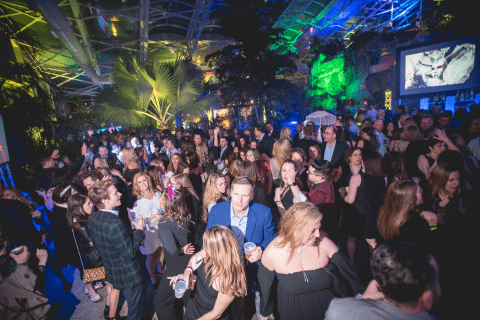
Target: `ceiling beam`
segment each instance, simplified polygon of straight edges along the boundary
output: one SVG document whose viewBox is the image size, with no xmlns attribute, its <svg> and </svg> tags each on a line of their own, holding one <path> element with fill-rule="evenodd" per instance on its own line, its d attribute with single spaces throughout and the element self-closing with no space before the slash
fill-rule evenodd
<svg viewBox="0 0 480 320">
<path fill-rule="evenodd" d="M 71 8 L 76 19 L 76 22 L 80 32 L 83 43 L 87 51 L 88 56 L 91 62 L 94 69 L 96 70 L 97 74 L 101 73 L 96 55 L 91 44 L 89 40 L 88 32 L 84 22 L 82 19 L 83 18 L 77 0 L 69 0 Z"/>
<path fill-rule="evenodd" d="M 150 13 L 150 0 L 140 0 L 140 52 L 140 56 L 141 60 L 146 61 L 147 57 L 148 49 L 149 23 Z"/>
</svg>

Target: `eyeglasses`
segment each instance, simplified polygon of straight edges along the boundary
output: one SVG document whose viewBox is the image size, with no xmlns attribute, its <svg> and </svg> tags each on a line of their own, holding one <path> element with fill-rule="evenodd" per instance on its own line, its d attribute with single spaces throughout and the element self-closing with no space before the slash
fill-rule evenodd
<svg viewBox="0 0 480 320">
<path fill-rule="evenodd" d="M 313 172 L 312 172 L 309 170 L 305 171 L 308 173 L 306 174 L 319 175 L 317 173 Z"/>
</svg>

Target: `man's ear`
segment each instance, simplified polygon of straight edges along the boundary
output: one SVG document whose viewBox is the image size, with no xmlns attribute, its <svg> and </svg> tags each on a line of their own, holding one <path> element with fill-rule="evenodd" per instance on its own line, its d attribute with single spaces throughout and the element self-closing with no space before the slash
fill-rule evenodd
<svg viewBox="0 0 480 320">
<path fill-rule="evenodd" d="M 435 303 L 435 296 L 431 289 L 428 289 L 424 291 L 424 292 L 421 296 L 419 302 L 423 304 L 427 310 L 431 310 L 433 307 Z"/>
</svg>

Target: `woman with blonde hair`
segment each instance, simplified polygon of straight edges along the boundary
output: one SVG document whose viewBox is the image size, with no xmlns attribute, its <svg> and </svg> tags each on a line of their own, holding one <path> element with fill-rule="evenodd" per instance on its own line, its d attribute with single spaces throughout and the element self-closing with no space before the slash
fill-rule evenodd
<svg viewBox="0 0 480 320">
<path fill-rule="evenodd" d="M 183 272 L 187 266 L 190 258 L 194 251 L 194 248 L 188 240 L 188 231 L 191 220 L 191 216 L 186 207 L 184 193 L 174 186 L 169 186 L 163 193 L 161 199 L 160 206 L 164 214 L 154 216 L 151 220 L 158 223 L 159 235 L 164 248 L 165 263 L 167 267 L 154 297 L 153 302 L 158 320 L 167 320 L 176 319 L 176 314 L 183 313 L 183 307 L 180 303 L 176 303 L 175 292 L 169 285 L 169 277 L 173 277 Z M 184 295 L 183 303 L 187 303 L 189 292 Z"/>
<path fill-rule="evenodd" d="M 134 177 L 136 173 L 140 172 L 142 168 L 137 155 L 136 154 L 133 148 L 128 148 L 129 147 L 122 149 L 122 150 L 124 169 L 123 175 L 125 179 L 128 183 L 132 183 Z"/>
<path fill-rule="evenodd" d="M 203 196 L 203 212 L 202 221 L 206 224 L 208 221 L 208 215 L 213 206 L 218 203 L 228 200 L 227 184 L 224 176 L 220 175 L 216 173 L 212 173 L 208 178 Z"/>
<path fill-rule="evenodd" d="M 187 320 L 202 319 L 230 319 L 230 305 L 236 297 L 244 297 L 247 293 L 247 285 L 243 257 L 240 257 L 238 243 L 233 233 L 228 227 L 221 225 L 216 225 L 205 232 L 203 239 L 203 250 L 193 256 L 183 274 L 173 278 L 170 284 L 174 284 L 179 280 L 184 280 L 192 290 L 195 288 L 195 293 L 193 299 L 189 302 L 183 319 Z M 197 276 L 192 275 L 195 269 L 197 272 Z"/>
<path fill-rule="evenodd" d="M 364 288 L 358 283 L 358 278 L 347 260 L 339 251 L 336 245 L 320 232 L 322 215 L 315 204 L 304 202 L 293 204 L 281 218 L 279 230 L 276 237 L 268 246 L 263 253 L 258 274 L 258 278 L 261 295 L 260 306 L 261 316 L 266 318 L 273 315 L 273 287 L 275 276 L 278 281 L 276 294 L 278 311 L 281 319 L 323 319 L 330 302 L 334 298 L 339 296 L 352 295 L 362 292 Z M 346 280 L 346 284 L 349 292 L 342 292 L 333 284 L 334 278 L 332 271 L 335 267 Z"/>
<path fill-rule="evenodd" d="M 155 287 L 158 286 L 156 272 L 156 268 L 158 264 L 160 270 L 163 270 L 163 251 L 162 244 L 159 237 L 159 232 L 158 223 L 152 222 L 151 219 L 152 215 L 157 215 L 161 214 L 160 209 L 160 201 L 161 193 L 155 189 L 151 178 L 147 173 L 139 172 L 134 177 L 132 194 L 137 197 L 132 209 L 130 211 L 129 216 L 131 220 L 135 220 L 138 217 L 142 217 L 146 220 L 145 239 L 144 243 L 140 248 L 141 253 L 147 256 L 146 265 L 151 280 Z"/>
<path fill-rule="evenodd" d="M 274 191 L 280 184 L 280 170 L 284 161 L 290 159 L 291 151 L 291 147 L 290 140 L 286 139 L 280 139 L 274 143 L 272 154 L 272 158 L 270 160 L 270 168 L 273 181 L 273 185 Z"/>
<path fill-rule="evenodd" d="M 202 142 L 201 144 L 197 145 L 195 151 L 198 158 L 198 160 L 201 165 L 203 169 L 203 172 L 208 174 L 215 171 L 216 170 L 216 166 L 214 164 L 214 154 L 213 152 L 209 152 L 208 148 L 206 144 Z"/>
<path fill-rule="evenodd" d="M 283 127 L 280 133 L 280 139 L 278 140 L 287 139 L 290 143 L 292 149 L 293 147 L 293 142 L 291 138 L 291 131 L 290 127 L 286 126 L 288 127 Z"/>
</svg>

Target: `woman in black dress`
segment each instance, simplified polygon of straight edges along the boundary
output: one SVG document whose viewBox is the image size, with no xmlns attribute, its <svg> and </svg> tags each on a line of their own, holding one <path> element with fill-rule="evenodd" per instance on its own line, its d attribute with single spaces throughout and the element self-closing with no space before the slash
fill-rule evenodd
<svg viewBox="0 0 480 320">
<path fill-rule="evenodd" d="M 279 313 L 274 318 L 284 320 L 290 319 L 303 320 L 323 319 L 330 302 L 335 297 L 350 295 L 363 292 L 364 287 L 358 283 L 358 278 L 347 260 L 332 241 L 320 233 L 322 215 L 314 204 L 304 202 L 292 205 L 282 218 L 278 235 L 268 246 L 262 256 L 261 264 L 258 273 L 258 277 L 261 301 L 260 302 L 260 312 L 263 318 L 273 315 L 274 305 L 274 297 L 277 297 L 276 307 Z M 335 284 L 335 278 L 332 271 L 335 267 L 346 280 L 345 285 L 347 291 L 341 291 Z M 278 282 L 276 295 L 273 291 L 275 276 Z"/>
<path fill-rule="evenodd" d="M 87 223 L 88 218 L 93 210 L 93 205 L 88 197 L 80 193 L 76 193 L 69 198 L 67 205 L 67 216 L 69 228 L 73 229 L 80 253 L 84 261 L 84 269 L 103 267 L 102 259 L 98 250 L 94 247 L 88 230 Z M 103 284 L 99 283 L 93 287 L 93 283 L 87 283 L 85 286 L 84 292 L 90 296 L 90 300 L 96 303 L 102 301 L 102 297 L 95 290 L 102 288 Z M 108 286 L 107 294 L 110 296 L 112 287 Z M 81 277 L 83 280 L 83 269 L 80 269 L 81 273 Z M 110 305 L 109 304 L 108 296 L 106 306 Z"/>
<path fill-rule="evenodd" d="M 295 203 L 299 202 L 303 202 L 307 200 L 306 196 L 301 192 L 301 183 L 299 179 L 298 173 L 296 170 L 295 161 L 288 159 L 283 162 L 280 171 L 280 178 L 281 180 L 280 185 L 275 191 L 275 196 L 274 200 L 281 216 Z"/>
<path fill-rule="evenodd" d="M 434 213 L 427 211 L 420 211 L 419 206 L 423 204 L 422 188 L 416 183 L 411 180 L 398 180 L 392 182 L 387 189 L 385 200 L 379 212 L 377 224 L 380 234 L 385 241 L 391 240 L 407 242 L 415 242 L 431 253 L 435 255 L 439 244 L 437 222 L 437 218 Z"/>
<path fill-rule="evenodd" d="M 347 242 L 347 250 L 349 258 L 352 263 L 356 249 L 356 243 L 358 239 L 366 239 L 370 249 L 376 248 L 376 240 L 379 235 L 377 225 L 378 212 L 383 201 L 383 197 L 386 191 L 386 178 L 384 162 L 382 157 L 378 152 L 374 151 L 365 150 L 362 152 L 363 166 L 363 170 L 358 174 L 352 176 L 349 182 L 348 190 L 344 199 L 347 204 L 351 204 L 353 206 L 346 206 L 348 211 L 343 213 L 341 229 L 348 235 Z"/>
<path fill-rule="evenodd" d="M 203 242 L 204 249 L 193 256 L 183 274 L 173 278 L 171 283 L 173 284 L 178 280 L 185 280 L 193 291 L 193 299 L 190 300 L 185 313 L 184 320 L 207 319 L 218 319 L 225 320 L 230 319 L 230 306 L 235 297 L 241 297 L 246 296 L 247 292 L 246 278 L 243 258 L 240 257 L 238 243 L 234 236 L 232 231 L 226 226 L 216 225 L 204 233 Z M 197 272 L 197 276 L 191 275 L 195 269 Z"/>
<path fill-rule="evenodd" d="M 68 226 L 67 211 L 67 203 L 70 197 L 77 192 L 80 187 L 77 187 L 73 184 L 62 183 L 56 186 L 52 195 L 52 199 L 54 202 L 54 206 L 52 211 L 48 217 L 52 228 L 56 257 L 59 265 L 62 266 L 66 264 L 69 264 L 80 270 L 81 266 L 78 255 L 74 238 L 72 233 Z"/>
<path fill-rule="evenodd" d="M 175 298 L 175 293 L 169 285 L 169 277 L 173 277 L 183 272 L 187 266 L 189 260 L 194 250 L 193 244 L 188 243 L 188 230 L 191 216 L 187 209 L 184 193 L 174 186 L 171 185 L 163 192 L 160 205 L 164 212 L 163 215 L 152 215 L 150 219 L 153 222 L 158 221 L 159 234 L 164 250 L 164 274 L 154 297 L 153 302 L 158 320 L 164 320 L 181 319 L 183 312 L 183 306 Z M 185 293 L 183 301 L 186 305 L 189 293 Z"/>
<path fill-rule="evenodd" d="M 357 142 L 357 147 L 362 149 L 363 150 L 377 150 L 378 146 L 378 142 L 374 133 L 374 129 L 371 127 L 365 127 L 360 131 L 361 135 L 360 134 L 361 139 Z"/>
</svg>

